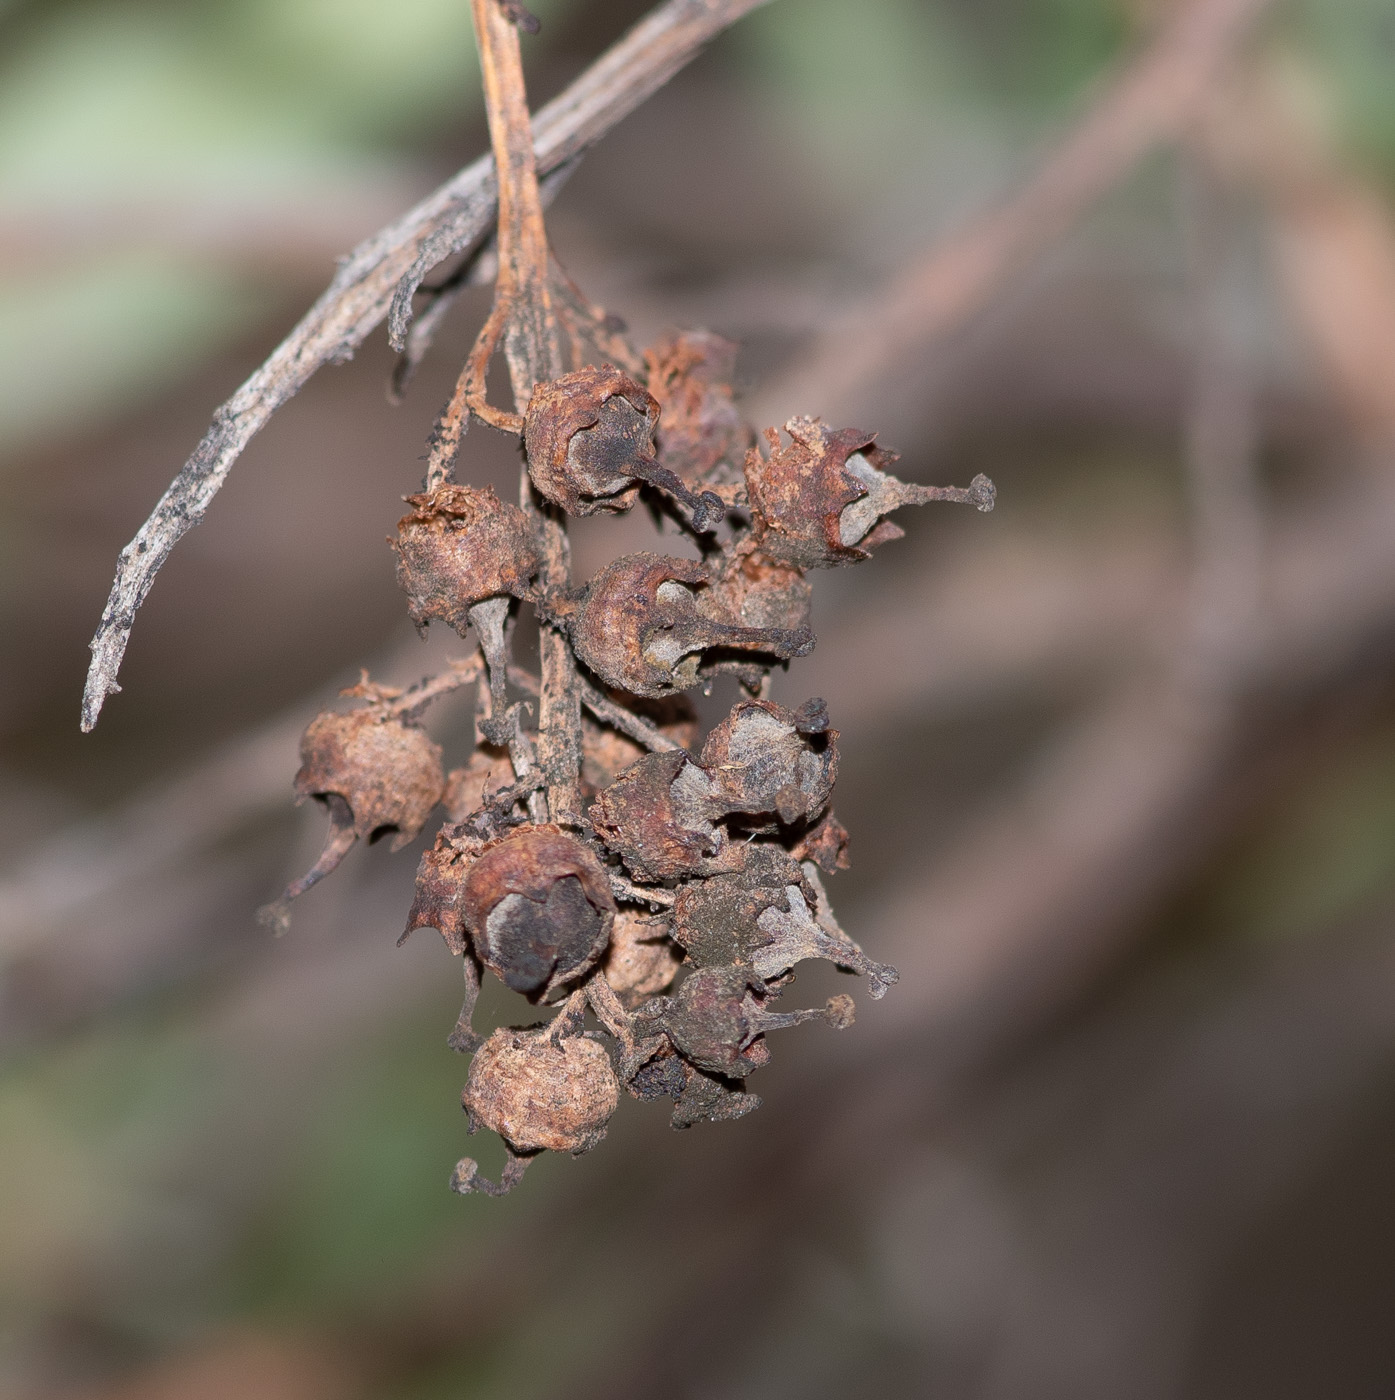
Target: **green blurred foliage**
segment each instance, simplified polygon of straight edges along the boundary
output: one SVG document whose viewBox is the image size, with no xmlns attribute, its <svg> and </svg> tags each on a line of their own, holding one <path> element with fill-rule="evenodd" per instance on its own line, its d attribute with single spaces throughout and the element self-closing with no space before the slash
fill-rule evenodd
<svg viewBox="0 0 1395 1400">
<path fill-rule="evenodd" d="M 1274 808 L 1228 857 L 1224 872 L 1204 896 L 1198 911 L 1198 925 L 1207 937 L 1290 938 L 1323 930 L 1389 892 L 1392 872 L 1391 852 L 1395 850 L 1395 726 L 1386 723 L 1360 735 L 1336 755 L 1320 751 L 1316 769 Z"/>
<path fill-rule="evenodd" d="M 114 3 L 28 7 L 16 24 L 0 67 L 0 199 L 8 216 L 58 235 L 81 233 L 82 262 L 13 267 L 0 275 L 0 451 L 14 452 L 55 431 L 77 432 L 168 382 L 179 370 L 263 320 L 287 290 L 275 272 L 253 274 L 137 246 L 125 231 L 108 251 L 90 252 L 92 224 L 134 210 L 150 218 L 149 242 L 158 249 L 160 209 L 235 217 L 242 206 L 261 213 L 281 200 L 327 199 L 360 186 L 399 186 L 402 156 L 452 123 L 454 113 L 475 113 L 479 87 L 467 6 L 454 0 L 405 0 L 387 7 L 372 0 L 205 0 L 202 4 Z M 549 17 L 562 13 L 564 0 L 537 7 Z"/>
<path fill-rule="evenodd" d="M 1298 31 L 1303 52 L 1317 65 L 1325 96 L 1336 118 L 1342 143 L 1388 183 L 1395 184 L 1395 5 L 1389 0 L 1306 0 L 1299 11 Z"/>
<path fill-rule="evenodd" d="M 311 1097 L 283 1182 L 268 1199 L 231 1272 L 230 1300 L 239 1310 L 299 1317 L 322 1310 L 392 1308 L 397 1288 L 419 1273 L 421 1260 L 439 1251 L 472 1247 L 493 1224 L 485 1212 L 464 1210 L 445 1186 L 450 1170 L 467 1149 L 464 1114 L 459 1105 L 463 1061 L 444 1052 L 440 1029 L 416 1015 L 372 1044 L 358 1046 L 334 1064 L 320 1092 Z"/>
</svg>

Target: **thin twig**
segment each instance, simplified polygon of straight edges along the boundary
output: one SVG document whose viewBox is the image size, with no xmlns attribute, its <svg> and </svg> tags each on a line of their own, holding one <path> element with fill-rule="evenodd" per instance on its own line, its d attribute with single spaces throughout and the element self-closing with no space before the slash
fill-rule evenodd
<svg viewBox="0 0 1395 1400">
<path fill-rule="evenodd" d="M 504 430 L 519 432 L 536 383 L 558 378 L 569 365 L 551 282 L 552 267 L 539 190 L 518 33 L 497 0 L 471 0 L 499 187 L 499 267 L 493 310 L 473 348 L 433 444 L 429 479 L 448 467 L 455 453 L 449 439 L 453 414 L 471 413 Z M 541 681 L 537 748 L 546 784 L 547 812 L 552 821 L 571 826 L 582 822 L 579 786 L 581 731 L 576 665 L 566 634 L 544 623 L 539 638 Z M 544 546 L 538 584 L 548 591 L 566 590 L 570 582 L 570 549 L 563 516 L 535 498 L 525 465 L 520 480 L 520 504 L 534 519 Z M 510 415 L 491 408 L 484 400 L 486 369 L 496 347 L 503 344 L 516 410 Z"/>
<path fill-rule="evenodd" d="M 345 361 L 393 309 L 393 343 L 400 350 L 410 322 L 411 297 L 426 275 L 441 261 L 474 244 L 489 228 L 496 213 L 492 160 L 486 156 L 469 166 L 391 225 L 364 242 L 346 258 L 327 290 L 265 363 L 216 412 L 209 430 L 119 560 L 113 586 L 91 646 L 93 656 L 84 693 L 81 725 L 85 732 L 94 727 L 106 697 L 120 689 L 117 676 L 135 617 L 159 569 L 181 537 L 202 518 L 240 453 L 269 419 L 322 365 Z M 657 8 L 540 113 L 533 127 L 538 168 L 547 173 L 577 156 L 678 72 L 710 39 L 765 0 L 670 0 Z"/>
<path fill-rule="evenodd" d="M 466 287 L 488 285 L 496 279 L 498 269 L 497 240 L 490 237 L 440 285 L 420 289 L 428 299 L 426 305 L 412 319 L 403 339 L 402 352 L 393 370 L 389 386 L 389 401 L 395 404 L 400 403 L 419 365 L 434 343 L 435 335 L 457 298 Z M 547 208 L 580 164 L 580 156 L 551 172 L 541 183 L 539 193 L 543 207 Z"/>
<path fill-rule="evenodd" d="M 612 701 L 580 676 L 578 682 L 581 703 L 592 715 L 653 752 L 666 752 L 681 749 L 681 745 L 646 720 Z"/>
</svg>

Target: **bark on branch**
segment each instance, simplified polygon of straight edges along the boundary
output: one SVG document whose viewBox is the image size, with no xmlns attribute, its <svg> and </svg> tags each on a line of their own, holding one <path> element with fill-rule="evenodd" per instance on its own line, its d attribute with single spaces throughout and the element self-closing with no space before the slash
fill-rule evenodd
<svg viewBox="0 0 1395 1400">
<path fill-rule="evenodd" d="M 494 224 L 496 200 L 492 158 L 482 157 L 347 256 L 326 291 L 265 363 L 215 413 L 210 428 L 140 530 L 120 554 L 113 587 L 91 645 L 93 656 L 84 693 L 81 728 L 92 730 L 107 696 L 119 690 L 117 676 L 136 614 L 160 568 L 180 538 L 201 519 L 241 452 L 277 409 L 290 399 L 322 365 L 345 361 L 385 317 L 390 319 L 390 339 L 401 350 L 410 324 L 411 299 L 424 277 L 442 260 L 476 243 Z M 556 169 L 588 148 L 689 62 L 707 41 L 765 0 L 666 0 L 539 113 L 534 123 L 536 163 L 542 175 Z"/>
</svg>

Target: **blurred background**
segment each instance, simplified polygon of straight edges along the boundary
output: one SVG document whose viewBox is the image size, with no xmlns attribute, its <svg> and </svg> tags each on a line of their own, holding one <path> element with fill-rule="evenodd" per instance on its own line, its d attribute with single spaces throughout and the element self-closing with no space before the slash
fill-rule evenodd
<svg viewBox="0 0 1395 1400">
<path fill-rule="evenodd" d="M 663 1104 L 623 1103 L 601 1148 L 578 1160 L 545 1157 L 507 1200 L 453 1197 L 445 1182 L 466 1150 L 497 1170 L 498 1147 L 467 1138 L 458 1099 L 466 1064 L 443 1044 L 460 1004 L 459 969 L 429 931 L 396 948 L 419 850 L 361 849 L 299 905 L 290 937 L 273 941 L 251 917 L 320 848 L 324 814 L 290 804 L 299 730 L 363 665 L 399 685 L 431 671 L 461 643 L 411 633 L 384 539 L 421 476 L 425 437 L 489 303 L 485 288 L 461 296 L 401 407 L 384 395 L 393 360 L 382 330 L 278 413 L 154 585 L 100 726 L 78 734 L 81 681 L 115 561 L 220 405 L 286 334 L 349 250 L 487 146 L 464 0 L 6 0 L 0 26 L 0 1387 L 18 1400 L 377 1400 L 933 1395 L 948 1400 L 1275 1400 L 1395 1395 L 1395 5 L 1384 0 L 778 0 L 745 18 L 589 154 L 552 207 L 553 245 L 579 284 L 647 341 L 669 326 L 705 325 L 742 342 L 741 389 L 759 427 L 798 411 L 878 429 L 913 481 L 997 481 L 997 511 L 919 510 L 870 566 L 815 576 L 816 652 L 777 681 L 777 699 L 824 695 L 843 737 L 838 799 L 854 863 L 830 888 L 844 925 L 903 979 L 842 1037 L 811 1026 L 777 1037 L 753 1118 L 672 1134 Z M 524 45 L 535 106 L 558 92 L 644 12 L 640 0 L 538 0 L 544 30 Z M 631 517 L 577 530 L 578 575 L 654 537 Z M 475 430 L 460 475 L 509 491 L 517 460 L 502 437 Z M 462 705 L 432 721 L 458 764 L 469 748 Z M 484 1021 L 527 1017 L 495 988 Z M 799 990 L 816 1000 L 842 984 L 807 972 Z"/>
</svg>

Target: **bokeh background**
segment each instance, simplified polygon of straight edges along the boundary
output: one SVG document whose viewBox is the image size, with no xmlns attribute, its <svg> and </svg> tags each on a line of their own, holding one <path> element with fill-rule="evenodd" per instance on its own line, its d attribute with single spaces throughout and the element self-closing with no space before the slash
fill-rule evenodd
<svg viewBox="0 0 1395 1400">
<path fill-rule="evenodd" d="M 458 1110 L 465 1065 L 443 1045 L 459 1005 L 458 967 L 427 932 L 395 949 L 418 854 L 366 848 L 302 901 L 290 937 L 271 941 L 251 914 L 319 849 L 324 816 L 290 805 L 299 729 L 362 665 L 405 684 L 453 653 L 452 639 L 411 633 L 384 543 L 489 294 L 462 296 L 401 407 L 383 392 L 393 361 L 382 330 L 279 413 L 159 578 L 137 622 L 123 683 L 92 736 L 77 733 L 80 685 L 114 561 L 221 403 L 291 327 L 346 251 L 486 147 L 464 0 L 6 0 L 0 22 L 0 1391 L 23 1400 L 382 1400 L 931 1395 L 947 1400 L 1328 1400 L 1395 1395 L 1395 7 L 1387 0 L 1278 0 L 1235 22 L 1235 0 L 778 0 L 744 19 L 587 157 L 553 206 L 553 244 L 576 280 L 646 340 L 670 325 L 706 325 L 743 342 L 741 385 L 760 425 L 797 410 L 879 428 L 911 480 L 997 480 L 997 511 L 920 510 L 872 565 L 816 577 L 817 651 L 778 682 L 778 698 L 826 697 L 843 736 L 837 810 L 853 834 L 853 868 L 831 887 L 843 923 L 904 980 L 842 1037 L 811 1026 L 778 1037 L 753 1118 L 672 1134 L 663 1105 L 622 1104 L 605 1144 L 581 1160 L 544 1158 L 509 1199 L 455 1198 L 445 1181 L 466 1150 L 497 1166 Z M 539 0 L 544 29 L 524 47 L 535 103 L 554 95 L 643 12 L 638 0 Z M 652 539 L 642 519 L 579 529 L 578 573 Z M 475 430 L 461 475 L 508 489 L 517 464 L 503 438 Z M 437 727 L 462 762 L 469 716 L 457 705 Z"/>
</svg>

